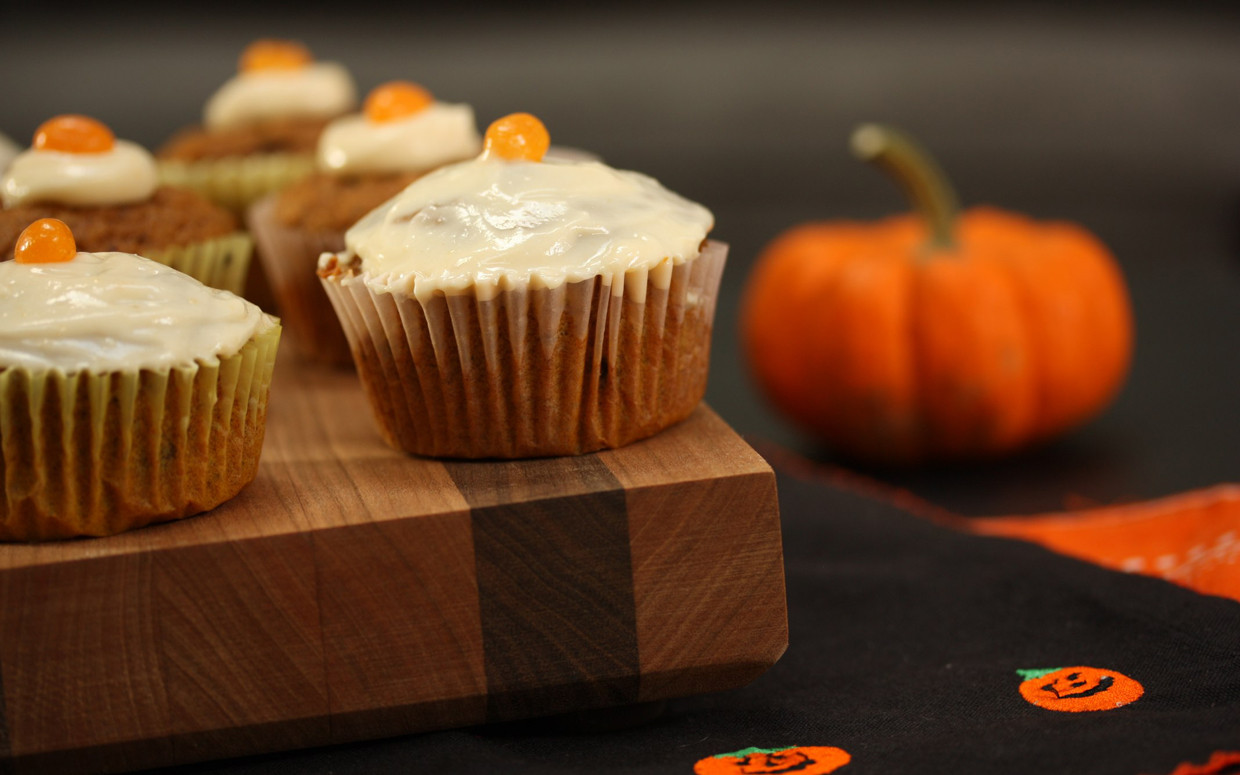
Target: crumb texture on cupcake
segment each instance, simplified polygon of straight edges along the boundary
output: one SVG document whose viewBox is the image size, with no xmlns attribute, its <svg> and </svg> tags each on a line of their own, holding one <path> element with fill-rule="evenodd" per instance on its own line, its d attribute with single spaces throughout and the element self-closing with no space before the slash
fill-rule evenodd
<svg viewBox="0 0 1240 775">
<path fill-rule="evenodd" d="M 180 131 L 157 150 L 156 157 L 161 160 L 189 162 L 261 154 L 315 154 L 319 136 L 329 119 L 282 118 L 268 120 L 240 127 L 212 132 L 200 127 L 190 127 Z"/>
<path fill-rule="evenodd" d="M 312 233 L 337 232 L 343 248 L 343 234 L 346 230 L 378 205 L 398 194 L 418 177 L 420 172 L 404 173 L 376 174 L 362 176 L 315 173 L 287 187 L 277 196 L 274 215 L 282 226 L 302 229 Z M 308 264 L 308 272 L 313 269 L 314 261 Z"/>
<path fill-rule="evenodd" d="M 51 202 L 37 202 L 0 210 L 0 254 L 11 255 L 16 238 L 26 226 L 38 218 L 52 217 L 62 220 L 71 227 L 81 250 L 88 252 L 121 252 L 145 254 L 173 245 L 182 245 L 222 237 L 238 230 L 238 220 L 232 213 L 214 205 L 192 190 L 161 186 L 145 201 L 116 205 L 84 207 Z"/>
</svg>

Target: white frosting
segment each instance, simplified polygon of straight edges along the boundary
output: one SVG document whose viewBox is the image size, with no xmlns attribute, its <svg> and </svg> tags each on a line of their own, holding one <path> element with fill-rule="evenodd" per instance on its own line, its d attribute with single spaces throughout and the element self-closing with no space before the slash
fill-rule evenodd
<svg viewBox="0 0 1240 775">
<path fill-rule="evenodd" d="M 204 122 L 207 128 L 213 130 L 241 126 L 264 120 L 292 117 L 330 117 L 350 111 L 356 103 L 356 88 L 347 70 L 336 62 L 318 62 L 293 70 L 262 70 L 240 73 L 225 83 L 208 101 L 205 107 Z"/>
<path fill-rule="evenodd" d="M 29 149 L 21 153 L 12 161 L 0 182 L 0 191 L 5 208 L 33 202 L 54 202 L 67 205 L 113 205 L 145 200 L 151 196 L 158 184 L 157 166 L 153 157 L 148 151 L 134 143 L 118 139 L 111 150 L 98 153 L 76 153 L 60 151 Z"/>
<path fill-rule="evenodd" d="M 375 123 L 363 115 L 349 115 L 329 124 L 320 138 L 318 149 L 318 165 L 322 170 L 341 173 L 394 172 L 421 172 L 477 155 L 483 146 L 470 105 L 434 102 L 425 109 L 405 118 Z"/>
<path fill-rule="evenodd" d="M 189 365 L 196 361 L 211 363 L 234 354 L 256 333 L 274 325 L 274 321 L 251 303 L 228 292 L 209 288 L 192 278 L 157 262 L 127 253 L 82 253 L 68 262 L 23 264 L 12 261 L 0 262 L 0 367 L 18 367 L 33 370 L 58 370 L 69 374 L 86 368 L 96 372 L 166 368 Z"/>
<path fill-rule="evenodd" d="M 398 195 L 364 217 L 346 233 L 347 250 L 361 259 L 361 273 L 343 282 L 362 281 L 378 292 L 402 292 L 424 300 L 437 291 L 452 294 L 471 290 L 482 300 L 510 287 L 553 287 L 599 276 L 612 285 L 612 293 L 623 292 L 624 283 L 611 281 L 632 270 L 647 270 L 657 286 L 670 282 L 671 266 L 695 257 L 714 220 L 709 210 L 663 188 L 656 180 L 635 172 L 615 170 L 599 162 L 536 162 L 477 159 L 442 168 L 417 180 Z M 330 253 L 320 259 L 326 266 Z"/>
<path fill-rule="evenodd" d="M 4 171 L 20 151 L 20 147 L 6 135 L 0 133 L 0 174 Z"/>
</svg>

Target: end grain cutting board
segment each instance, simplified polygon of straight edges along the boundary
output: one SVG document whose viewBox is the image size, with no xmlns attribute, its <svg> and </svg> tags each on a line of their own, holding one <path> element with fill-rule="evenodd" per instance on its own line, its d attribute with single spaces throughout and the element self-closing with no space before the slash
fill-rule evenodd
<svg viewBox="0 0 1240 775">
<path fill-rule="evenodd" d="M 0 544 L 0 772 L 91 771 L 131 769 L 640 702 L 737 687 L 775 663 L 787 644 L 787 623 L 775 479 L 766 463 L 706 407 L 662 434 L 626 448 L 578 457 L 509 462 L 443 462 L 403 456 L 382 444 L 353 374 L 303 371 L 282 360 L 275 376 L 265 449 L 258 478 L 231 502 L 199 517 L 112 537 L 33 546 Z"/>
</svg>

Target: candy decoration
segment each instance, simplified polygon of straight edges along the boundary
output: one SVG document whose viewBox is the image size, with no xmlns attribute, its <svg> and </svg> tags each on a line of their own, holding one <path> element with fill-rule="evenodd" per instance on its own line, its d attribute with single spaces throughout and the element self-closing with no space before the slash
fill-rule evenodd
<svg viewBox="0 0 1240 775">
<path fill-rule="evenodd" d="M 496 120 L 488 128 L 484 140 L 483 158 L 489 158 L 493 156 L 512 161 L 520 160 L 541 161 L 550 145 L 549 135 L 541 120 L 528 113 L 514 113 Z"/>
<path fill-rule="evenodd" d="M 295 41 L 271 39 L 261 39 L 253 42 L 242 53 L 239 63 L 239 72 L 246 73 L 262 71 L 298 70 L 313 62 L 313 57 L 304 45 Z"/>
<path fill-rule="evenodd" d="M 43 218 L 33 222 L 22 231 L 15 244 L 14 258 L 17 263 L 25 264 L 66 262 L 73 259 L 77 252 L 75 240 L 71 231 L 64 222 L 54 218 Z"/>
<path fill-rule="evenodd" d="M 428 108 L 434 101 L 430 92 L 417 84 L 406 81 L 392 81 L 379 86 L 370 92 L 364 104 L 364 113 L 369 120 L 376 123 L 383 123 L 408 117 Z"/>
<path fill-rule="evenodd" d="M 103 153 L 111 150 L 115 144 L 115 137 L 112 131 L 101 122 L 86 116 L 71 114 L 55 116 L 37 127 L 32 144 L 34 149 L 39 150 L 86 154 Z"/>
</svg>

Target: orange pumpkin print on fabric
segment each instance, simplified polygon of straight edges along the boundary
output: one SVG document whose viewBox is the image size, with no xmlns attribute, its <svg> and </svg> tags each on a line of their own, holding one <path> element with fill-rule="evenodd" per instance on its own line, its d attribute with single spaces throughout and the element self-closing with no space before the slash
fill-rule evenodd
<svg viewBox="0 0 1240 775">
<path fill-rule="evenodd" d="M 1030 703 L 1048 710 L 1071 712 L 1098 711 L 1115 709 L 1135 701 L 1143 695 L 1145 688 L 1137 681 L 1117 671 L 1078 666 L 1074 667 L 1016 671 L 1025 679 L 1019 688 L 1021 695 Z"/>
<path fill-rule="evenodd" d="M 700 760 L 694 765 L 694 774 L 699 775 L 777 775 L 794 772 L 798 775 L 823 775 L 834 771 L 850 762 L 851 756 L 845 750 L 835 747 L 793 746 L 784 748 L 762 749 L 753 747 L 730 753 L 717 755 Z"/>
</svg>

